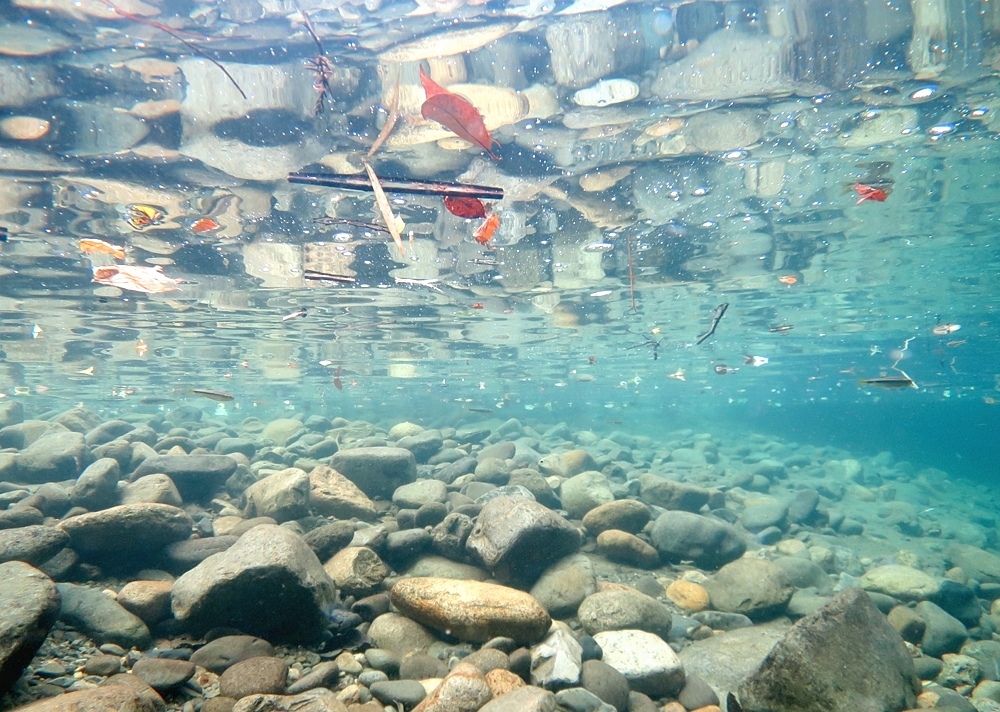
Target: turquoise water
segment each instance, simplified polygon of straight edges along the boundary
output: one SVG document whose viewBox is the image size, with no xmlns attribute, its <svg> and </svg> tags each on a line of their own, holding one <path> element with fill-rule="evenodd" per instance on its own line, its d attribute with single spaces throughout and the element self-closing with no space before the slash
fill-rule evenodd
<svg viewBox="0 0 1000 712">
<path fill-rule="evenodd" d="M 73 3 L 18 0 L 0 11 L 0 121 L 0 222 L 9 236 L 0 246 L 0 392 L 37 416 L 83 403 L 106 417 L 151 414 L 188 402 L 230 423 L 300 412 L 440 425 L 494 419 L 662 434 L 686 426 L 757 432 L 873 455 L 880 452 L 986 482 L 995 475 L 996 399 L 997 152 L 996 19 L 990 6 L 954 6 L 942 18 L 889 2 L 851 10 L 845 2 L 795 16 L 794 4 L 643 4 L 578 6 L 461 5 L 410 17 L 407 2 L 372 8 L 341 3 Z M 439 197 L 390 194 L 408 253 L 402 257 L 383 232 L 315 221 L 328 216 L 383 223 L 368 193 L 289 184 L 284 174 L 297 170 L 356 174 L 390 113 L 398 79 L 398 123 L 371 163 L 380 176 L 504 186 L 499 229 L 487 250 L 472 238 L 477 223 L 447 214 Z M 497 162 L 421 115 L 417 65 L 471 97 L 499 144 Z M 115 264 L 161 269 L 177 289 L 154 295 L 93 282 L 96 268 Z M 319 52 L 300 11 L 307 11 L 331 65 L 321 113 L 309 63 Z M 859 387 L 858 379 L 900 374 L 912 377 L 916 388 Z M 80 239 L 98 239 L 125 249 L 125 259 L 81 250 Z M 196 387 L 227 391 L 236 399 L 223 405 L 195 398 Z M 722 302 L 730 305 L 713 336 L 696 345 Z M 306 281 L 306 269 L 352 277 L 353 282 Z M 856 199 L 867 185 L 886 189 L 885 201 Z M 149 226 L 135 220 L 137 205 L 159 213 Z"/>
</svg>

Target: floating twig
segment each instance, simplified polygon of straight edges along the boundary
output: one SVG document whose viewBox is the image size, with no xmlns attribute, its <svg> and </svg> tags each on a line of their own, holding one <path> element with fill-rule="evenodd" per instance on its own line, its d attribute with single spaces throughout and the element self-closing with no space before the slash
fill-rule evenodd
<svg viewBox="0 0 1000 712">
<path fill-rule="evenodd" d="M 316 74 L 312 88 L 319 94 L 314 109 L 314 117 L 323 112 L 327 95 L 332 99 L 332 92 L 329 82 L 334 72 L 333 67 L 326 55 L 325 49 L 306 11 L 298 7 L 304 19 L 305 26 L 317 47 L 318 53 L 316 57 L 306 61 L 305 66 Z"/>
<path fill-rule="evenodd" d="M 312 281 L 328 281 L 344 283 L 356 283 L 356 278 L 351 276 L 334 274 L 311 270 L 305 270 L 303 275 L 304 279 Z"/>
<path fill-rule="evenodd" d="M 717 327 L 729 306 L 729 303 L 724 303 L 717 306 L 713 313 L 712 321 L 708 330 L 703 334 L 698 337 L 695 343 L 700 344 L 714 334 Z"/>
<path fill-rule="evenodd" d="M 631 303 L 631 307 L 634 313 L 637 309 L 635 295 L 635 285 L 631 244 L 631 234 L 626 234 L 627 244 L 628 263 L 629 271 L 629 280 Z"/>
<path fill-rule="evenodd" d="M 221 63 L 199 47 L 183 37 L 180 33 L 195 35 L 192 33 L 175 29 L 161 23 L 149 20 L 120 9 L 110 0 L 104 0 L 105 4 L 109 6 L 114 12 L 127 19 L 159 30 L 168 34 L 186 46 L 192 51 L 209 61 L 220 69 L 245 100 L 248 98 L 246 94 L 235 79 Z"/>
<path fill-rule="evenodd" d="M 315 223 L 326 225 L 344 224 L 380 232 L 389 233 L 388 229 L 371 222 L 359 220 L 342 218 L 328 217 L 314 218 Z"/>
<path fill-rule="evenodd" d="M 379 181 L 384 191 L 395 193 L 479 198 L 489 200 L 502 200 L 505 196 L 502 188 L 457 183 L 417 181 L 399 178 L 380 178 Z M 287 180 L 291 183 L 313 185 L 349 190 L 370 191 L 374 190 L 369 180 L 361 176 L 327 173 L 308 173 L 294 172 L 288 174 Z"/>
</svg>

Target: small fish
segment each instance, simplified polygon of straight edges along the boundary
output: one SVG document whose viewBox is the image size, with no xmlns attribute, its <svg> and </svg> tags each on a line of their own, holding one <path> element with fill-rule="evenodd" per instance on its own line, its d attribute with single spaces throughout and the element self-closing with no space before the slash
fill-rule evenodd
<svg viewBox="0 0 1000 712">
<path fill-rule="evenodd" d="M 480 413 L 487 414 L 492 414 L 495 412 L 493 409 L 480 407 L 469 407 L 465 409 L 470 412 Z"/>
<path fill-rule="evenodd" d="M 338 365 L 333 382 L 334 387 L 338 390 L 343 390 L 343 386 L 342 377 L 343 374 L 342 370 L 342 366 Z"/>
<path fill-rule="evenodd" d="M 228 402 L 232 401 L 236 398 L 231 394 L 223 391 L 211 389 L 190 389 L 192 394 L 215 401 L 222 402 Z"/>
<path fill-rule="evenodd" d="M 854 187 L 855 192 L 859 195 L 859 199 L 855 203 L 860 204 L 866 201 L 885 202 L 888 196 L 887 192 L 882 188 L 855 182 Z"/>
<path fill-rule="evenodd" d="M 210 232 L 218 230 L 222 227 L 217 221 L 209 217 L 204 217 L 194 221 L 191 225 L 191 230 L 197 233 L 201 233 Z"/>
<path fill-rule="evenodd" d="M 489 243 L 500 224 L 499 214 L 493 213 L 487 216 L 483 224 L 474 231 L 473 236 L 476 242 L 482 245 Z"/>
<path fill-rule="evenodd" d="M 744 365 L 751 365 L 755 367 L 759 367 L 765 365 L 769 363 L 768 357 L 748 355 L 744 355 L 745 360 Z"/>
<path fill-rule="evenodd" d="M 82 370 L 78 371 L 79 374 L 84 375 L 93 376 L 95 369 L 94 365 L 89 367 Z"/>
<path fill-rule="evenodd" d="M 781 326 L 770 327 L 768 332 L 777 333 L 784 332 L 792 330 L 795 327 L 792 325 L 779 325 Z"/>
<path fill-rule="evenodd" d="M 948 323 L 948 324 L 939 325 L 934 327 L 932 331 L 934 335 L 945 335 L 953 333 L 959 330 L 961 326 L 957 324 L 952 324 Z"/>
<path fill-rule="evenodd" d="M 43 333 L 43 329 L 37 324 L 35 324 L 32 329 L 31 333 L 33 339 L 38 339 L 41 334 Z"/>
<path fill-rule="evenodd" d="M 298 318 L 303 318 L 308 316 L 307 310 L 304 308 L 294 312 L 286 315 L 282 317 L 282 321 L 285 322 Z"/>
<path fill-rule="evenodd" d="M 596 364 L 596 357 L 594 356 L 589 356 L 588 358 L 588 362 L 591 366 Z"/>
<path fill-rule="evenodd" d="M 471 308 L 476 310 L 480 310 L 485 309 L 485 305 L 484 304 L 479 302 L 476 302 L 472 304 Z"/>
<path fill-rule="evenodd" d="M 791 275 L 778 276 L 778 281 L 782 283 L 790 286 L 796 284 L 798 281 L 796 277 Z"/>
<path fill-rule="evenodd" d="M 132 228 L 136 230 L 140 230 L 161 223 L 164 217 L 164 213 L 158 209 L 152 206 L 140 204 L 132 204 L 126 207 L 125 215 L 125 219 Z"/>
<path fill-rule="evenodd" d="M 470 263 L 478 265 L 489 266 L 500 266 L 504 263 L 498 260 L 490 258 L 475 258 L 467 261 Z"/>
<path fill-rule="evenodd" d="M 962 340 L 958 340 L 946 342 L 945 346 L 951 348 L 955 348 L 968 342 L 966 338 Z"/>
<path fill-rule="evenodd" d="M 138 403 L 145 405 L 162 405 L 175 402 L 175 399 L 165 397 L 153 396 L 148 396 L 139 399 Z"/>
<path fill-rule="evenodd" d="M 586 252 L 591 253 L 604 253 L 611 250 L 615 247 L 612 243 L 602 242 L 596 242 L 587 245 L 582 249 Z"/>
<path fill-rule="evenodd" d="M 85 238 L 80 240 L 79 244 L 80 250 L 86 254 L 106 254 L 111 255 L 117 259 L 125 259 L 125 248 L 111 244 L 99 239 L 89 238 Z"/>
<path fill-rule="evenodd" d="M 859 386 L 867 386 L 892 389 L 897 388 L 918 388 L 915 382 L 909 377 L 905 376 L 885 376 L 874 378 L 863 378 L 858 380 Z"/>
<path fill-rule="evenodd" d="M 145 356 L 148 351 L 148 345 L 141 338 L 136 342 L 135 347 L 138 356 Z"/>
<path fill-rule="evenodd" d="M 673 373 L 668 375 L 668 379 L 669 378 L 681 381 L 686 381 L 685 375 L 685 371 L 683 369 L 679 369 Z"/>
<path fill-rule="evenodd" d="M 26 386 L 15 386 L 14 390 L 15 396 L 23 396 L 30 395 L 30 387 Z"/>
<path fill-rule="evenodd" d="M 601 297 L 608 296 L 614 292 L 611 290 L 600 290 L 590 294 L 591 297 Z"/>
<path fill-rule="evenodd" d="M 732 368 L 727 366 L 723 364 L 718 364 L 714 368 L 715 373 L 719 375 L 724 375 L 728 373 L 735 372 L 739 370 L 738 368 Z"/>
</svg>

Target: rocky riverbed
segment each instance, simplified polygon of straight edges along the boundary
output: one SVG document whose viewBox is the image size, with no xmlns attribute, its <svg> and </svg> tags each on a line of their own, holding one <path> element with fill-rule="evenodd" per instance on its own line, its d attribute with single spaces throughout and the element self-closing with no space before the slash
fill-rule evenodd
<svg viewBox="0 0 1000 712">
<path fill-rule="evenodd" d="M 689 430 L 665 431 L 660 439 L 512 419 L 436 429 L 409 422 L 372 423 L 320 415 L 230 423 L 186 404 L 166 413 L 108 419 L 84 408 L 32 415 L 10 400 L 0 408 L 0 709 L 248 712 L 261 710 L 471 712 L 632 712 L 946 709 L 1000 711 L 1000 558 L 997 554 L 995 492 L 886 454 L 861 458 L 833 448 L 748 435 L 723 437 Z"/>
</svg>

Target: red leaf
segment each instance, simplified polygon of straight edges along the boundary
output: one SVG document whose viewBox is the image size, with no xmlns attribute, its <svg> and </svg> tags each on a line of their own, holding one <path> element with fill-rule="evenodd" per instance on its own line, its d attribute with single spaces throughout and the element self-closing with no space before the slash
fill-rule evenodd
<svg viewBox="0 0 1000 712">
<path fill-rule="evenodd" d="M 419 69 L 420 80 L 425 92 L 427 100 L 433 96 L 450 94 L 450 92 L 432 80 L 425 72 L 421 65 Z"/>
<path fill-rule="evenodd" d="M 481 218 L 487 218 L 486 207 L 479 198 L 446 196 L 444 199 L 444 205 L 449 212 L 459 217 L 468 219 Z"/>
<path fill-rule="evenodd" d="M 492 151 L 493 144 L 497 143 L 486 128 L 483 117 L 473 105 L 461 97 L 442 88 L 427 76 L 420 67 L 421 79 L 427 97 L 421 108 L 422 117 L 438 122 L 461 138 L 481 148 L 496 160 L 501 160 Z"/>
<path fill-rule="evenodd" d="M 883 202 L 888 198 L 888 194 L 883 188 L 857 183 L 853 186 L 859 197 L 856 205 L 868 200 L 879 202 Z"/>
<path fill-rule="evenodd" d="M 483 224 L 475 230 L 473 236 L 477 243 L 485 246 L 490 240 L 500 224 L 499 216 L 495 213 L 488 216 Z"/>
</svg>

